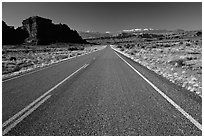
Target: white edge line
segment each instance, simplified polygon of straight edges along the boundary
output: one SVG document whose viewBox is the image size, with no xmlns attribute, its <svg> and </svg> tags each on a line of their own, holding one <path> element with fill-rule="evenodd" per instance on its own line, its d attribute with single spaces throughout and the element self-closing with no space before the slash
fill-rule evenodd
<svg viewBox="0 0 204 138">
<path fill-rule="evenodd" d="M 20 111 L 16 114 L 10 118 L 2 124 L 2 128 L 9 124 L 9 123 L 15 119 L 27 110 L 32 106 L 35 104 L 44 97 L 59 86 L 60 85 L 68 79 L 75 74 L 80 70 L 88 65 L 89 64 L 86 64 L 84 65 L 70 75 L 59 83 L 53 87 L 49 90 L 34 101 Z"/>
<path fill-rule="evenodd" d="M 148 83 L 160 94 L 170 103 L 180 112 L 191 122 L 200 130 L 202 131 L 202 125 L 197 121 L 190 115 L 185 111 L 178 105 L 166 95 L 160 90 L 152 83 L 147 79 L 138 71 L 133 67 L 119 55 L 114 51 L 124 62 L 128 65 L 137 73 Z"/>
<path fill-rule="evenodd" d="M 37 104 L 29 110 L 14 122 L 6 128 L 3 130 L 2 135 L 5 135 L 7 133 L 19 123 L 25 118 L 38 108 L 38 107 L 51 97 L 51 95 L 46 96 L 44 99 L 43 99 Z"/>
<path fill-rule="evenodd" d="M 86 65 L 82 68 L 85 68 L 90 64 L 84 64 Z"/>
<path fill-rule="evenodd" d="M 62 60 L 60 61 L 47 66 L 48 67 L 43 67 L 37 70 L 32 70 L 34 71 L 30 70 L 32 71 L 26 73 L 25 71 L 25 73 L 11 78 L 4 80 L 2 80 L 2 83 L 15 79 L 16 79 L 23 76 L 27 75 L 32 74 L 39 71 L 52 67 L 62 63 L 65 61 L 70 60 L 70 59 L 82 56 L 96 52 L 100 50 L 103 50 L 105 48 L 101 49 L 91 52 L 86 53 L 81 55 L 68 58 L 64 60 Z"/>
</svg>

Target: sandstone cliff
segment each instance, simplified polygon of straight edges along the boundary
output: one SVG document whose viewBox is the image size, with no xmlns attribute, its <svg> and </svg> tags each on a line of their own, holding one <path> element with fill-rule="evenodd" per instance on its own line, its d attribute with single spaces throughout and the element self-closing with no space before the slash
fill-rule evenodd
<svg viewBox="0 0 204 138">
<path fill-rule="evenodd" d="M 20 27 L 19 26 L 16 30 L 13 26 L 8 26 L 3 20 L 2 22 L 2 44 L 5 45 L 12 45 L 24 43 L 24 40 L 28 37 L 28 33 L 27 32 L 24 28 Z"/>
<path fill-rule="evenodd" d="M 69 43 L 85 43 L 86 41 L 81 38 L 77 32 L 78 31 L 72 30 L 66 25 L 64 24 L 54 24 L 53 25 L 52 20 L 44 18 L 38 16 L 34 16 L 27 19 L 22 22 L 24 28 L 28 31 L 29 35 L 29 37 L 25 40 L 27 43 L 36 45 L 39 44 L 48 44 L 60 42 Z"/>
</svg>

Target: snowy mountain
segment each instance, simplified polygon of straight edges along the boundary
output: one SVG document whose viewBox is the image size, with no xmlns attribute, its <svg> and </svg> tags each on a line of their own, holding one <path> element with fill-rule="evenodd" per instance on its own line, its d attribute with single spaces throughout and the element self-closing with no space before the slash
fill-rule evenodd
<svg viewBox="0 0 204 138">
<path fill-rule="evenodd" d="M 145 28 L 143 29 L 134 29 L 126 30 L 122 30 L 122 32 L 135 32 L 148 31 L 155 30 L 151 28 Z"/>
<path fill-rule="evenodd" d="M 104 33 L 91 31 L 78 31 L 80 36 L 84 39 L 94 38 L 109 37 L 114 36 L 108 31 Z"/>
</svg>

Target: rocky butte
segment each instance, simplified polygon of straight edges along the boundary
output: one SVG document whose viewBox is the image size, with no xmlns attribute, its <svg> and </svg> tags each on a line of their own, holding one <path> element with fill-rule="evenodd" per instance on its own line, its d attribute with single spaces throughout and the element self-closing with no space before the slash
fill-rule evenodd
<svg viewBox="0 0 204 138">
<path fill-rule="evenodd" d="M 31 17 L 22 21 L 23 26 L 19 27 L 15 30 L 13 26 L 7 26 L 5 22 L 3 20 L 2 25 L 2 32 L 3 38 L 2 36 L 3 45 L 7 45 L 11 44 L 15 45 L 16 44 L 22 44 L 22 43 L 30 45 L 44 45 L 56 43 L 87 43 L 86 40 L 83 40 L 76 30 L 72 30 L 65 24 L 54 24 L 53 25 L 52 20 L 44 18 L 37 16 L 33 16 Z"/>
<path fill-rule="evenodd" d="M 24 29 L 25 28 L 19 27 L 16 29 L 12 26 L 8 26 L 3 20 L 2 23 L 2 44 L 5 45 L 12 45 L 24 43 L 24 40 L 29 36 L 28 32 Z"/>
<path fill-rule="evenodd" d="M 53 25 L 52 20 L 44 18 L 38 16 L 34 16 L 22 21 L 24 22 L 21 23 L 23 24 L 23 28 L 24 28 L 28 31 L 29 35 L 29 37 L 24 41 L 27 43 L 36 45 L 43 44 L 48 44 L 60 42 L 69 43 L 86 43 L 86 41 L 81 38 L 77 32 L 78 31 L 72 30 L 65 24 L 54 24 Z"/>
</svg>

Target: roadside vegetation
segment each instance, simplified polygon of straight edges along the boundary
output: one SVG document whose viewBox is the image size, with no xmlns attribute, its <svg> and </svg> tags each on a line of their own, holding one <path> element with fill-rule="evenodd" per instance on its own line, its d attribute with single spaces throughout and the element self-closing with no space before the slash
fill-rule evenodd
<svg viewBox="0 0 204 138">
<path fill-rule="evenodd" d="M 51 64 L 60 62 L 64 60 L 70 59 L 70 58 L 79 56 L 83 54 L 95 51 L 100 49 L 104 47 L 88 44 L 70 44 L 60 43 L 58 44 L 47 45 L 39 46 L 35 46 L 17 45 L 3 46 L 2 53 L 2 78 L 4 79 L 13 76 L 21 74 L 32 70 L 38 68 L 50 65 Z"/>
</svg>

